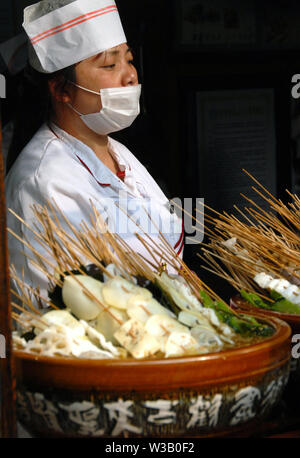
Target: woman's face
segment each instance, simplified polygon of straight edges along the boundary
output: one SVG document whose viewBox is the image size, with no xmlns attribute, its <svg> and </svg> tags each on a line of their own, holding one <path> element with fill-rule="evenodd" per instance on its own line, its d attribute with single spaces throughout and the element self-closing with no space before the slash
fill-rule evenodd
<svg viewBox="0 0 300 458">
<path fill-rule="evenodd" d="M 100 89 L 116 87 L 124 87 L 138 84 L 138 79 L 137 72 L 133 64 L 133 56 L 131 50 L 128 45 L 124 43 L 83 61 L 76 65 L 76 84 L 88 89 L 98 92 Z M 102 107 L 100 97 L 76 87 L 72 86 L 71 104 L 76 110 L 83 114 L 87 114 L 99 112 Z"/>
</svg>

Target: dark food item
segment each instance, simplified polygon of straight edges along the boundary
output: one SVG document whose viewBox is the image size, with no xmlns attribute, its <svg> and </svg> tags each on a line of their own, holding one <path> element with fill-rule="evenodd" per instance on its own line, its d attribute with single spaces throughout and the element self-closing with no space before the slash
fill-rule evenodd
<svg viewBox="0 0 300 458">
<path fill-rule="evenodd" d="M 94 264 L 90 264 L 86 266 L 81 269 L 86 272 L 86 274 L 102 282 L 104 281 L 104 278 L 102 270 L 97 266 Z M 100 263 L 104 266 L 102 267 L 106 267 L 103 261 Z"/>
<path fill-rule="evenodd" d="M 151 287 L 152 283 L 151 281 L 144 277 L 143 276 L 137 275 L 135 277 L 137 281 L 138 286 L 149 289 L 148 287 Z"/>
<path fill-rule="evenodd" d="M 134 278 L 136 278 L 138 285 L 144 288 L 147 288 L 152 294 L 154 299 L 155 299 L 163 306 L 169 310 L 177 316 L 180 311 L 179 307 L 177 306 L 173 300 L 170 295 L 169 295 L 162 289 L 157 281 L 154 282 L 154 283 L 147 279 L 141 276 L 137 276 Z"/>
<path fill-rule="evenodd" d="M 21 337 L 25 339 L 26 341 L 27 342 L 34 339 L 36 336 L 33 330 L 35 328 L 32 328 L 32 330 L 25 333 L 21 336 Z"/>
<path fill-rule="evenodd" d="M 52 291 L 48 291 L 48 296 L 50 300 L 54 305 L 60 309 L 65 309 L 66 307 L 63 301 L 62 296 L 62 289 L 60 286 L 56 285 Z"/>
</svg>

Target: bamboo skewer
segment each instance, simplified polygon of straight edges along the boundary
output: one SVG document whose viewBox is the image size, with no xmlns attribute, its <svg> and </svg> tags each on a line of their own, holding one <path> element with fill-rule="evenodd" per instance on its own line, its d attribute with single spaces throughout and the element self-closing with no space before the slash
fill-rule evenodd
<svg viewBox="0 0 300 458">
<path fill-rule="evenodd" d="M 151 256 L 153 262 L 133 250 L 120 235 L 111 233 L 105 229 L 105 224 L 95 207 L 92 207 L 91 222 L 90 227 L 83 221 L 79 230 L 67 222 L 66 218 L 60 210 L 59 215 L 72 232 L 73 236 L 65 230 L 57 217 L 50 214 L 49 208 L 35 208 L 34 212 L 39 226 L 35 225 L 34 241 L 41 241 L 41 246 L 47 246 L 51 255 L 50 260 L 27 241 L 23 244 L 35 255 L 36 261 L 25 252 L 26 258 L 36 266 L 53 283 L 62 286 L 63 282 L 59 278 L 64 278 L 68 275 L 73 277 L 79 285 L 86 296 L 99 305 L 99 309 L 107 312 L 120 326 L 124 323 L 115 316 L 95 295 L 91 293 L 74 273 L 75 269 L 85 276 L 86 274 L 82 269 L 87 260 L 96 264 L 105 273 L 113 277 L 102 264 L 114 263 L 124 276 L 133 280 L 136 276 L 140 275 L 152 281 L 157 277 L 152 268 L 159 268 L 158 261 L 165 260 L 177 273 L 183 277 L 193 293 L 201 300 L 200 290 L 206 291 L 214 300 L 225 302 L 210 288 L 199 279 L 195 273 L 191 272 L 185 263 L 177 254 L 173 247 L 169 244 L 164 235 L 152 220 L 150 214 L 145 210 L 148 217 L 157 230 L 157 239 L 152 238 L 137 224 L 144 234 L 144 239 L 139 234 L 135 234 L 141 244 Z M 225 234 L 229 216 L 226 214 L 223 226 L 220 231 Z M 24 290 L 22 291 L 23 302 L 26 306 L 27 297 Z M 44 298 L 36 292 L 35 297 L 43 302 Z M 160 326 L 165 333 L 170 334 L 162 325 Z M 53 205 L 51 211 L 59 211 Z M 18 306 L 17 310 L 26 310 Z M 56 271 L 56 278 L 52 275 Z M 30 293 L 34 292 L 29 288 Z"/>
<path fill-rule="evenodd" d="M 124 266 L 131 277 L 137 274 L 141 274 L 147 278 L 154 279 L 154 274 L 148 266 L 144 258 L 132 250 L 120 236 L 111 234 L 107 231 L 101 234 L 96 230 L 96 222 L 101 217 L 93 207 L 95 217 L 91 226 L 94 231 L 93 235 L 91 229 L 84 225 L 85 232 L 79 232 L 72 226 L 72 230 L 75 235 L 75 239 L 65 232 L 54 217 L 55 222 L 51 218 L 47 209 L 35 208 L 35 214 L 42 228 L 43 232 L 39 233 L 40 228 L 35 231 L 35 240 L 40 240 L 49 247 L 52 255 L 50 260 L 40 253 L 26 241 L 25 246 L 32 251 L 36 258 L 36 261 L 25 253 L 25 256 L 50 279 L 52 275 L 47 272 L 46 263 L 50 268 L 54 269 L 54 260 L 57 264 L 55 269 L 58 274 L 63 277 L 69 275 L 73 277 L 80 286 L 85 294 L 96 303 L 121 325 L 123 324 L 100 300 L 91 293 L 71 270 L 80 270 L 80 265 L 82 265 L 82 261 L 77 255 L 75 250 L 79 251 L 88 259 L 94 259 L 94 255 L 99 247 L 104 248 L 104 256 L 108 262 L 114 261 L 117 267 L 124 271 Z M 23 299 L 24 304 L 30 306 L 30 302 L 24 288 L 22 288 L 22 296 L 15 294 L 19 299 Z M 169 260 L 172 261 L 172 248 L 167 245 L 165 239 L 161 237 L 163 244 L 169 252 Z M 20 306 L 14 304 L 17 310 L 22 311 L 32 318 L 32 314 Z M 151 251 L 144 240 L 140 239 L 144 247 Z M 62 285 L 61 280 L 55 279 L 55 283 Z M 156 248 L 156 252 L 159 253 L 159 246 L 154 242 Z M 45 299 L 37 294 L 42 302 Z M 157 259 L 153 258 L 157 264 Z M 105 267 L 102 271 L 106 272 Z M 31 287 L 28 291 L 32 292 Z"/>
<path fill-rule="evenodd" d="M 271 273 L 275 278 L 282 277 L 284 272 L 300 279 L 300 265 L 299 260 L 300 238 L 300 201 L 298 197 L 288 193 L 293 200 L 287 207 L 281 200 L 277 199 L 253 177 L 246 172 L 259 188 L 251 187 L 259 197 L 264 199 L 276 213 L 269 212 L 261 208 L 254 200 L 242 195 L 251 206 L 245 210 L 251 218 L 250 220 L 246 214 L 235 207 L 243 218 L 247 221 L 247 225 L 233 215 L 213 213 L 218 217 L 208 216 L 207 220 L 214 225 L 214 234 L 210 239 L 210 243 L 205 245 L 202 251 L 204 256 L 200 256 L 210 267 L 206 269 L 227 280 L 237 289 L 255 290 L 261 297 L 270 300 L 264 296 L 263 292 L 253 280 L 255 274 L 262 271 Z M 235 247 L 235 252 L 231 252 L 223 243 L 234 236 L 238 241 Z M 226 270 L 220 268 L 220 262 L 225 266 Z M 246 251 L 242 257 L 242 250 Z"/>
</svg>

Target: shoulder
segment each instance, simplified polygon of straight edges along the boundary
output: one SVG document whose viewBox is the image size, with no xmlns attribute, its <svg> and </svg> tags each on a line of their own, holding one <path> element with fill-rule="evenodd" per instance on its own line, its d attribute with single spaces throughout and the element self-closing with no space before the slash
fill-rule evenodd
<svg viewBox="0 0 300 458">
<path fill-rule="evenodd" d="M 77 163 L 76 158 L 70 148 L 54 135 L 54 133 L 44 124 L 37 132 L 21 153 L 5 180 L 6 198 L 8 205 L 25 196 L 28 201 L 34 200 L 39 202 L 39 196 L 51 196 L 54 189 L 61 190 L 65 189 L 68 185 L 72 186 L 72 182 L 76 183 L 81 172 L 82 167 Z"/>
<path fill-rule="evenodd" d="M 53 178 L 53 171 L 63 170 L 63 166 L 67 161 L 72 159 L 72 152 L 64 145 L 62 141 L 58 139 L 45 123 L 36 133 L 22 151 L 6 178 L 6 188 L 20 189 L 26 182 L 38 177 L 41 174 Z"/>
</svg>

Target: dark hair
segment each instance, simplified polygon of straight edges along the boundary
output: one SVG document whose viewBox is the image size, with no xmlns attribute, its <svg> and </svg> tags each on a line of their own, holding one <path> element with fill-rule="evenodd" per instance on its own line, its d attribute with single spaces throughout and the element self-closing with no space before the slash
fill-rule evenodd
<svg viewBox="0 0 300 458">
<path fill-rule="evenodd" d="M 12 141 L 8 152 L 6 168 L 6 173 L 8 173 L 13 164 L 23 149 L 43 123 L 48 122 L 50 118 L 52 109 L 51 100 L 51 96 L 49 88 L 49 82 L 57 78 L 59 90 L 63 91 L 68 81 L 76 82 L 75 64 L 71 66 L 50 74 L 42 73 L 35 70 L 28 64 L 28 65 L 21 76 L 15 89 L 17 92 L 14 103 L 14 111 L 13 115 L 14 131 Z"/>
</svg>

